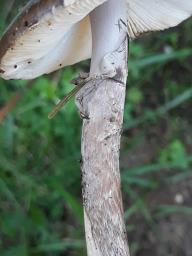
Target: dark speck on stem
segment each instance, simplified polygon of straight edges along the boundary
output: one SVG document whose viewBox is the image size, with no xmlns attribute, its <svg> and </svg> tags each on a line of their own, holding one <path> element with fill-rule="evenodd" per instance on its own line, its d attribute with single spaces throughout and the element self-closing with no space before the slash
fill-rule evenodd
<svg viewBox="0 0 192 256">
<path fill-rule="evenodd" d="M 28 21 L 25 21 L 24 24 L 25 27 L 28 27 L 29 24 Z"/>
<path fill-rule="evenodd" d="M 4 70 L 0 69 L 0 74 L 4 74 L 6 72 Z"/>
</svg>

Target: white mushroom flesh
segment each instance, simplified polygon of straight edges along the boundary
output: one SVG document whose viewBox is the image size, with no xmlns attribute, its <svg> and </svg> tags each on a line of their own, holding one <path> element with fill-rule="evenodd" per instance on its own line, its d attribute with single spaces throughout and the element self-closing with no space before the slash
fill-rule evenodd
<svg viewBox="0 0 192 256">
<path fill-rule="evenodd" d="M 27 29 L 15 42 L 12 48 L 9 48 L 1 60 L 0 67 L 2 71 L 0 75 L 5 79 L 32 79 L 44 74 L 49 73 L 67 65 L 71 65 L 80 61 L 91 57 L 91 50 L 92 46 L 91 31 L 89 17 L 89 13 L 98 6 L 107 0 L 65 0 L 63 6 L 52 8 L 52 11 L 43 16 L 40 21 Z M 145 32 L 164 29 L 175 26 L 189 17 L 192 13 L 192 0 L 187 0 L 127 0 L 127 11 L 128 31 L 130 38 L 135 38 L 139 35 Z"/>
</svg>

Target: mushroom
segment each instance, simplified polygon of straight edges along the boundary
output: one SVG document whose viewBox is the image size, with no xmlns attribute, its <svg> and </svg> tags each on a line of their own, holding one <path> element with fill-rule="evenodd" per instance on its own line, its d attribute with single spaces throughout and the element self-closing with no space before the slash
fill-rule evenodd
<svg viewBox="0 0 192 256">
<path fill-rule="evenodd" d="M 119 162 L 119 152 L 120 138 L 122 126 L 127 72 L 127 37 L 133 39 L 146 32 L 164 29 L 175 26 L 190 16 L 192 12 L 192 0 L 70 0 L 32 0 L 10 26 L 0 41 L 0 75 L 6 79 L 32 79 L 59 69 L 64 66 L 71 65 L 85 59 L 91 58 L 91 65 L 89 77 L 84 79 L 86 83 L 78 93 L 77 100 L 79 108 L 84 114 L 82 138 L 82 179 L 84 207 L 84 219 L 88 253 L 89 256 L 128 256 L 129 252 L 127 244 L 120 187 Z"/>
<path fill-rule="evenodd" d="M 107 1 L 105 0 L 49 0 L 45 1 L 41 0 L 31 0 L 16 18 L 8 28 L 0 41 L 0 76 L 6 79 L 32 79 L 44 74 L 49 73 L 66 66 L 71 65 L 85 59 L 91 58 L 92 54 L 92 40 L 90 18 L 90 13 L 97 7 Z M 126 0 L 126 6 L 128 34 L 131 39 L 137 38 L 141 34 L 150 31 L 161 30 L 175 26 L 190 16 L 192 12 L 192 1 L 190 0 L 132 0 Z"/>
</svg>

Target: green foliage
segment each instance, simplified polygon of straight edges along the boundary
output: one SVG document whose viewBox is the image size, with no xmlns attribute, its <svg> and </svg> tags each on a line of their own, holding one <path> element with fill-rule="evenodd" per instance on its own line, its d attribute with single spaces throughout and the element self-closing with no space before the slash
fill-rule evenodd
<svg viewBox="0 0 192 256">
<path fill-rule="evenodd" d="M 73 88 L 70 82 L 77 74 L 79 70 L 87 68 L 88 64 L 84 62 L 51 75 L 42 77 L 34 81 L 32 88 L 28 89 L 28 81 L 5 81 L 0 79 L 1 92 L 0 103 L 2 107 L 19 89 L 23 95 L 14 109 L 6 117 L 0 126 L 0 256 L 42 256 L 46 255 L 55 256 L 59 255 L 76 256 L 85 255 L 85 247 L 83 225 L 83 214 L 81 196 L 80 161 L 80 148 L 81 122 L 73 101 L 69 102 L 52 121 L 48 120 L 47 116 L 57 101 Z M 155 221 L 176 213 L 187 215 L 192 215 L 190 206 L 171 205 L 164 203 L 158 203 L 153 210 L 148 200 L 149 195 L 167 186 L 173 186 L 190 178 L 191 174 L 190 168 L 192 164 L 191 109 L 192 90 L 191 85 L 191 75 L 192 71 L 191 60 L 192 51 L 190 47 L 192 43 L 191 32 L 192 22 L 188 21 L 177 29 L 155 34 L 130 43 L 129 72 L 121 155 L 122 179 L 122 186 L 125 202 L 125 217 L 130 237 L 132 255 L 139 255 L 140 244 L 134 238 L 135 229 L 139 228 L 132 218 L 136 216 L 142 216 L 143 220 L 148 225 L 148 229 L 153 230 Z M 0 1 L 0 27 L 1 33 L 10 19 L 24 1 L 13 1 L 11 13 L 9 6 L 12 1 Z M 147 150 L 147 160 L 140 160 L 139 153 L 143 144 L 147 149 L 142 150 L 143 155 Z M 129 158 L 133 153 L 136 160 L 133 164 Z M 155 141 L 155 149 L 149 149 Z"/>
<path fill-rule="evenodd" d="M 162 151 L 160 154 L 160 162 L 167 163 L 172 163 L 176 165 L 177 166 L 184 167 L 182 168 L 187 168 L 188 166 L 187 155 L 186 157 L 185 147 L 181 141 L 177 140 L 176 140 L 171 143 L 164 149 Z"/>
</svg>

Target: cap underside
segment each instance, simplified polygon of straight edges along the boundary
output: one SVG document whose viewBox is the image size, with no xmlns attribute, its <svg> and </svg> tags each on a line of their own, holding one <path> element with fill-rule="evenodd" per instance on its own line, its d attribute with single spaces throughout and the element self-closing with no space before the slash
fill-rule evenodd
<svg viewBox="0 0 192 256">
<path fill-rule="evenodd" d="M 34 23 L 34 18 L 27 17 L 25 10 L 22 13 L 9 29 L 0 42 L 0 46 L 4 50 L 3 54 L 0 54 L 0 75 L 6 79 L 32 79 L 46 73 L 49 73 L 64 66 L 70 65 L 85 59 L 90 58 L 91 54 L 91 33 L 88 14 L 92 10 L 97 6 L 104 1 L 99 0 L 85 1 L 76 0 L 60 1 L 60 4 L 55 5 L 55 1 L 49 1 L 50 6 L 47 6 L 47 12 L 40 17 L 39 13 L 43 13 L 39 6 L 42 1 L 44 0 L 39 0 L 34 4 L 38 6 L 32 16 L 39 17 Z M 15 33 L 21 29 L 18 25 L 22 16 L 23 26 L 25 27 L 22 32 Z M 31 6 L 27 12 L 28 14 L 33 11 Z M 9 31 L 10 29 L 15 36 L 15 39 Z M 25 14 L 25 20 L 23 17 Z"/>
<path fill-rule="evenodd" d="M 32 79 L 44 74 L 46 74 L 68 65 L 71 65 L 80 61 L 91 57 L 91 49 L 92 45 L 91 36 L 91 28 L 88 14 L 95 8 L 107 0 L 70 0 L 66 1 L 56 0 L 58 1 L 48 0 L 46 6 L 42 5 L 43 0 L 36 0 L 25 9 L 9 28 L 3 37 L 0 41 L 0 75 L 5 79 Z M 158 0 L 127 0 L 127 6 L 128 32 L 131 38 L 135 38 L 142 33 L 155 30 L 161 30 L 170 27 L 175 26 L 190 16 L 192 12 L 192 0 Z"/>
</svg>

